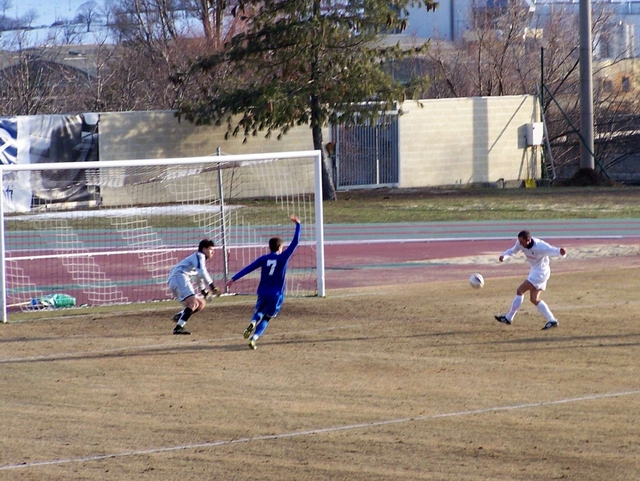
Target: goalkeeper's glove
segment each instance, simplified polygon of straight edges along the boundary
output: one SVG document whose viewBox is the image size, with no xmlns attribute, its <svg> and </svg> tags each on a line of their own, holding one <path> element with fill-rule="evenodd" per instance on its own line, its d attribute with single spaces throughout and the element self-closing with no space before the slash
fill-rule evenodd
<svg viewBox="0 0 640 481">
<path fill-rule="evenodd" d="M 210 290 L 204 289 L 201 290 L 201 293 L 205 300 L 210 301 L 215 297 L 221 296 L 220 295 L 220 291 L 215 285 L 211 284 L 210 286 Z"/>
</svg>

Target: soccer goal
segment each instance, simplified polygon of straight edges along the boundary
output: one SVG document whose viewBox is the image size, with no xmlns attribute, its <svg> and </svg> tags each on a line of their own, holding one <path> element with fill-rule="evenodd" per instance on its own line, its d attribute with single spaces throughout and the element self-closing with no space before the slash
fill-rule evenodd
<svg viewBox="0 0 640 481">
<path fill-rule="evenodd" d="M 215 255 L 206 265 L 215 282 L 224 290 L 224 283 L 242 267 L 268 251 L 268 238 L 281 236 L 286 246 L 293 236 L 294 226 L 288 217 L 295 213 L 302 222 L 302 235 L 299 247 L 290 263 L 287 276 L 287 296 L 325 296 L 321 160 L 320 151 L 295 152 L 146 160 L 0 165 L 2 193 L 0 204 L 0 283 L 3 323 L 12 312 L 57 307 L 51 296 L 58 294 L 77 306 L 90 306 L 171 300 L 172 296 L 166 284 L 169 271 L 182 258 L 195 251 L 201 238 L 212 238 L 216 244 Z M 254 294 L 260 275 L 258 271 L 233 284 L 233 294 Z"/>
</svg>

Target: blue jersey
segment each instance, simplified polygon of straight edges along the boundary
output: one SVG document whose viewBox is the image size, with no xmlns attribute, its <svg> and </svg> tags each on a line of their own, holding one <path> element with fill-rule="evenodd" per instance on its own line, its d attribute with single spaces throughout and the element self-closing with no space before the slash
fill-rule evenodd
<svg viewBox="0 0 640 481">
<path fill-rule="evenodd" d="M 280 296 L 284 293 L 285 287 L 285 278 L 289 260 L 296 249 L 300 240 L 301 225 L 296 223 L 295 233 L 291 242 L 285 250 L 279 254 L 274 252 L 261 256 L 240 271 L 232 277 L 234 282 L 257 269 L 261 267 L 261 276 L 259 285 L 257 291 L 257 296 Z"/>
</svg>

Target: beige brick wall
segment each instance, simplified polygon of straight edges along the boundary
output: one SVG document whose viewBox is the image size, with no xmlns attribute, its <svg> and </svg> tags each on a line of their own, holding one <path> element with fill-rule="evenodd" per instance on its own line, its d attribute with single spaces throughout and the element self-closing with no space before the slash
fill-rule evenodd
<svg viewBox="0 0 640 481">
<path fill-rule="evenodd" d="M 100 160 L 127 160 L 193 157 L 215 155 L 219 147 L 223 154 L 247 154 L 314 150 L 311 129 L 305 126 L 294 127 L 281 140 L 277 140 L 277 133 L 267 140 L 264 132 L 250 138 L 244 144 L 242 135 L 225 141 L 226 127 L 197 126 L 185 120 L 179 121 L 172 111 L 144 111 L 140 112 L 106 113 L 100 114 Z M 300 173 L 292 183 L 265 184 L 265 174 L 259 174 L 260 168 L 242 168 L 233 170 L 234 188 L 225 185 L 226 195 L 237 197 L 258 197 L 313 192 L 313 178 L 308 175 L 313 172 L 313 163 Z M 181 182 L 165 182 L 159 187 L 155 182 L 111 189 L 106 187 L 101 190 L 104 205 L 115 205 L 149 203 L 169 203 L 184 200 L 190 190 L 200 190 L 193 186 L 180 186 Z M 206 189 L 208 201 L 214 201 L 218 197 L 217 173 L 200 175 L 198 181 L 212 188 Z M 295 160 L 285 160 L 278 163 L 278 170 L 285 169 L 290 173 L 294 171 Z M 329 140 L 328 128 L 324 133 L 325 139 Z M 232 181 L 225 173 L 225 183 Z M 272 169 L 268 175 L 276 175 Z M 242 185 L 237 181 L 243 179 Z"/>
<path fill-rule="evenodd" d="M 422 100 L 419 105 L 413 101 L 406 101 L 403 106 L 404 113 L 399 120 L 400 177 L 398 186 L 402 188 L 453 185 L 466 185 L 476 183 L 495 182 L 502 178 L 506 181 L 516 181 L 540 176 L 539 155 L 531 148 L 526 146 L 526 125 L 540 120 L 535 96 L 517 96 Z M 100 115 L 100 160 L 188 157 L 214 155 L 219 147 L 224 154 L 264 153 L 313 149 L 311 130 L 305 126 L 294 127 L 280 141 L 274 135 L 268 140 L 260 133 L 243 144 L 243 137 L 224 139 L 226 127 L 196 126 L 185 120 L 179 121 L 171 111 L 104 113 Z M 325 143 L 330 140 L 328 127 L 323 133 Z"/>
<path fill-rule="evenodd" d="M 106 178 L 107 173 L 103 173 L 101 192 L 103 206 L 135 206 L 173 203 L 194 204 L 215 202 L 220 199 L 218 169 L 212 168 L 200 172 L 193 166 L 184 171 L 179 168 L 173 168 L 170 178 L 162 181 L 145 181 L 145 177 L 151 179 L 162 174 L 160 169 L 155 171 L 146 169 L 143 174 L 139 172 L 135 183 L 130 185 L 132 172 L 118 169 L 115 173 L 109 168 L 110 179 Z M 314 158 L 308 157 L 299 159 L 283 159 L 276 162 L 254 163 L 243 166 L 230 166 L 222 170 L 222 183 L 224 195 L 227 203 L 233 203 L 236 199 L 268 197 L 273 198 L 304 194 L 314 194 Z"/>
<path fill-rule="evenodd" d="M 507 96 L 501 97 L 446 99 L 420 101 L 420 106 L 414 101 L 403 103 L 404 114 L 399 119 L 400 173 L 399 188 L 470 184 L 496 181 L 501 178 L 507 181 L 523 180 L 540 174 L 539 159 L 536 151 L 526 147 L 526 124 L 539 121 L 536 99 L 532 96 Z"/>
<path fill-rule="evenodd" d="M 311 128 L 304 126 L 293 127 L 282 140 L 278 140 L 276 131 L 269 140 L 264 138 L 264 132 L 252 137 L 244 144 L 242 135 L 225 141 L 226 127 L 204 126 L 197 126 L 183 119 L 179 122 L 172 111 L 145 111 L 139 112 L 105 113 L 100 114 L 100 160 L 126 160 L 156 158 L 191 157 L 210 155 L 215 155 L 218 147 L 225 154 L 239 154 L 313 150 Z M 329 140 L 328 129 L 324 133 L 325 142 Z"/>
</svg>

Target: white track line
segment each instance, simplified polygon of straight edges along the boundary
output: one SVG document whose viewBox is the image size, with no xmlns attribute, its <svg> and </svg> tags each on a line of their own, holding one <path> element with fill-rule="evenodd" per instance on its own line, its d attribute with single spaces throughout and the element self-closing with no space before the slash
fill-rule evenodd
<svg viewBox="0 0 640 481">
<path fill-rule="evenodd" d="M 404 423 L 480 414 L 515 410 L 595 400 L 640 394 L 640 390 L 633 390 L 620 392 L 597 394 L 579 397 L 506 406 L 501 406 L 447 413 L 426 415 L 388 420 L 331 427 L 269 435 L 258 436 L 191 444 L 127 451 L 116 453 L 76 458 L 28 462 L 0 466 L 0 471 L 27 468 L 75 463 L 82 463 L 106 459 L 162 453 L 190 449 L 197 449 L 269 440 L 276 440 L 282 438 L 288 438 L 383 426 Z"/>
<path fill-rule="evenodd" d="M 421 237 L 366 239 L 325 240 L 324 245 L 348 245 L 369 244 L 392 243 L 402 244 L 403 243 L 419 243 L 442 242 L 468 242 L 481 241 L 512 240 L 514 235 L 506 235 L 502 236 L 483 236 L 471 237 L 467 236 L 451 237 Z M 545 239 L 568 240 L 594 240 L 603 239 L 601 240 L 635 239 L 640 238 L 640 235 L 633 234 L 625 235 L 585 235 L 581 236 L 559 235 L 550 235 L 544 236 Z"/>
</svg>

